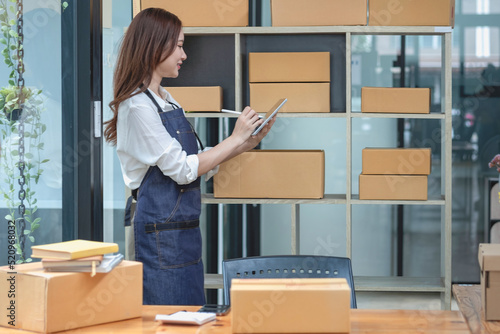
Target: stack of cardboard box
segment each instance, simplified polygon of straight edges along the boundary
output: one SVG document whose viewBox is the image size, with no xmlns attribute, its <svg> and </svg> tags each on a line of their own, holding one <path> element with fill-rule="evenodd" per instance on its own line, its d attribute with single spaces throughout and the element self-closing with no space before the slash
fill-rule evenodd
<svg viewBox="0 0 500 334">
<path fill-rule="evenodd" d="M 367 148 L 362 150 L 362 173 L 359 178 L 359 198 L 363 200 L 427 200 L 428 176 L 431 171 L 431 150 L 427 148 L 399 148 L 395 149 L 389 148 Z"/>
<path fill-rule="evenodd" d="M 454 26 L 455 14 L 455 0 L 351 0 L 271 0 L 271 14 L 273 26 L 353 26 L 357 25 L 384 26 Z M 140 10 L 150 7 L 161 7 L 179 16 L 184 26 L 207 27 L 219 26 L 232 27 L 248 26 L 249 22 L 249 0 L 241 0 L 133 0 L 134 17 Z"/>
<path fill-rule="evenodd" d="M 249 53 L 250 106 L 258 112 L 266 112 L 281 98 L 289 99 L 280 112 L 330 112 L 330 52 L 283 52 L 269 53 L 263 52 L 261 53 Z"/>
</svg>

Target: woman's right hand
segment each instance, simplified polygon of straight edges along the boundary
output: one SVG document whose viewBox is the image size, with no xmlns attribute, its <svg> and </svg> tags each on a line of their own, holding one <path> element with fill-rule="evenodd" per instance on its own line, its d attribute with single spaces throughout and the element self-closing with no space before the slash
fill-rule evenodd
<svg viewBox="0 0 500 334">
<path fill-rule="evenodd" d="M 258 114 L 251 107 L 247 106 L 242 112 L 238 118 L 232 133 L 231 136 L 238 140 L 239 145 L 243 144 L 249 139 L 256 128 L 262 124 L 263 120 L 259 118 Z"/>
</svg>

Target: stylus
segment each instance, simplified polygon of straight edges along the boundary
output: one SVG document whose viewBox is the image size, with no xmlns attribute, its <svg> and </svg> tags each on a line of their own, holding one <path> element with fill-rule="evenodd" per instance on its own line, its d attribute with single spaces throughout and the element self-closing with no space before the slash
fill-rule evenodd
<svg viewBox="0 0 500 334">
<path fill-rule="evenodd" d="M 241 113 L 241 112 L 225 109 L 221 109 L 221 112 L 229 113 L 234 114 L 240 115 Z M 259 118 L 263 118 L 263 116 L 259 115 Z"/>
</svg>

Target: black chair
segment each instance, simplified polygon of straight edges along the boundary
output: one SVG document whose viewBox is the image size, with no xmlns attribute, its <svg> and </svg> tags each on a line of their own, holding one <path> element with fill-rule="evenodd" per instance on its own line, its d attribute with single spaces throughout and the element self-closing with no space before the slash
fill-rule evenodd
<svg viewBox="0 0 500 334">
<path fill-rule="evenodd" d="M 345 278 L 351 289 L 351 308 L 357 308 L 351 262 L 349 258 L 325 256 L 286 255 L 280 256 L 271 256 L 251 257 L 235 259 L 231 259 L 223 261 L 223 269 L 224 300 L 226 305 L 230 305 L 230 295 L 231 279 L 236 278 L 240 279 L 251 278 Z"/>
</svg>

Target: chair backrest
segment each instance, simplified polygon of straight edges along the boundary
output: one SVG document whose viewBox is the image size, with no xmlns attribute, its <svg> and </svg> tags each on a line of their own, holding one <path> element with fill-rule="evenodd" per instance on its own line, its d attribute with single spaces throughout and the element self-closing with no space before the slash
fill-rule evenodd
<svg viewBox="0 0 500 334">
<path fill-rule="evenodd" d="M 230 295 L 231 279 L 236 278 L 240 279 L 251 278 L 324 278 L 328 277 L 335 278 L 345 278 L 351 289 L 351 308 L 357 308 L 351 262 L 349 258 L 325 256 L 287 255 L 281 255 L 279 256 L 271 256 L 251 257 L 227 260 L 223 261 L 223 274 L 224 296 L 225 304 L 230 305 Z"/>
</svg>

